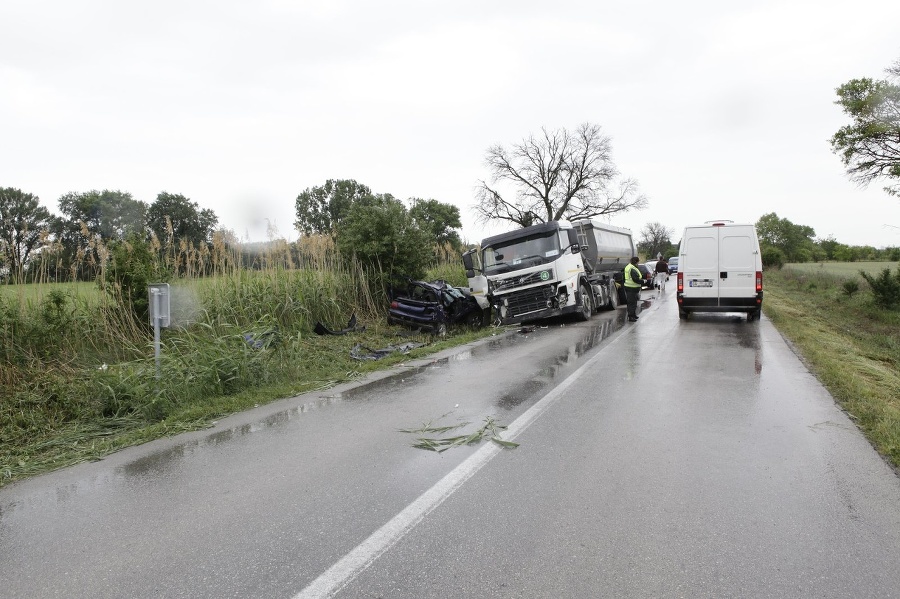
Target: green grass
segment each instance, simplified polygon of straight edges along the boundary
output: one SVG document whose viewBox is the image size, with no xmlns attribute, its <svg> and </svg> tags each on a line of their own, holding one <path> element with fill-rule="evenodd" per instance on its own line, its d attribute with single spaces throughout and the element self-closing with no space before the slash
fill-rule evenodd
<svg viewBox="0 0 900 599">
<path fill-rule="evenodd" d="M 764 311 L 777 327 L 797 348 L 810 368 L 837 401 L 857 423 L 874 447 L 896 467 L 900 467 L 900 311 L 883 310 L 874 306 L 871 294 L 864 282 L 852 296 L 844 292 L 843 283 L 854 276 L 864 264 L 868 272 L 897 267 L 895 263 L 855 263 L 851 264 L 801 265 L 789 264 L 782 270 L 766 270 Z"/>
<path fill-rule="evenodd" d="M 834 276 L 851 278 L 858 277 L 861 270 L 873 275 L 877 274 L 885 268 L 894 271 L 898 266 L 898 262 L 823 262 L 819 263 L 811 262 L 809 263 L 793 263 L 785 265 L 786 270 L 797 273 L 810 274 L 826 274 Z"/>
<path fill-rule="evenodd" d="M 97 284 L 90 282 L 73 282 L 69 283 L 42 283 L 17 285 L 13 284 L 0 284 L 0 299 L 5 298 L 18 301 L 26 305 L 32 304 L 36 305 L 53 291 L 62 292 L 92 302 L 99 300 L 101 292 Z"/>
</svg>

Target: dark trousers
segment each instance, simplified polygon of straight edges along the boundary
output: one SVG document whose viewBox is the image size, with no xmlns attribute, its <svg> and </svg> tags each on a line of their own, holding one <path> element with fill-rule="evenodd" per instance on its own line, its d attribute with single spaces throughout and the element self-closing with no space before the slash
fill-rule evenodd
<svg viewBox="0 0 900 599">
<path fill-rule="evenodd" d="M 633 287 L 625 286 L 625 290 L 627 303 L 627 313 L 628 317 L 637 317 L 637 306 L 640 295 L 640 287 Z"/>
</svg>

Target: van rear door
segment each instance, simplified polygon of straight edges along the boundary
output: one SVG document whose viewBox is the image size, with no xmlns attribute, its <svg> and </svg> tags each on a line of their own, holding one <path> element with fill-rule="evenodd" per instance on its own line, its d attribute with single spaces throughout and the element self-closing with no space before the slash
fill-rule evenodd
<svg viewBox="0 0 900 599">
<path fill-rule="evenodd" d="M 685 236 L 685 244 L 680 254 L 679 269 L 683 274 L 684 296 L 697 300 L 696 305 L 717 305 L 719 274 L 718 270 L 719 256 L 718 228 L 708 227 L 688 229 L 690 233 Z"/>
<path fill-rule="evenodd" d="M 756 237 L 751 227 L 717 227 L 719 236 L 719 295 L 722 305 L 730 305 L 726 298 L 743 298 L 756 297 L 756 281 L 757 261 L 759 257 Z"/>
</svg>

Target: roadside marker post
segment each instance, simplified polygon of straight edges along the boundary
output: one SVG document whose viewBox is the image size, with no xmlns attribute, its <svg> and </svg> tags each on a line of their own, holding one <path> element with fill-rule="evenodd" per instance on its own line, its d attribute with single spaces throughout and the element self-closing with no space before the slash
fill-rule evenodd
<svg viewBox="0 0 900 599">
<path fill-rule="evenodd" d="M 160 346 L 160 329 L 170 327 L 170 287 L 168 283 L 149 284 L 150 319 L 154 330 L 154 343 L 156 374 L 156 379 L 160 378 L 161 351 Z"/>
</svg>

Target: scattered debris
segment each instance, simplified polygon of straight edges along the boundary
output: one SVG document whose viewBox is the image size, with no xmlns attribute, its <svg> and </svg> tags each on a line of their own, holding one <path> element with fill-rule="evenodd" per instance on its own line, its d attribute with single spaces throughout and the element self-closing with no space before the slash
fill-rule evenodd
<svg viewBox="0 0 900 599">
<path fill-rule="evenodd" d="M 314 332 L 319 335 L 344 335 L 351 332 L 363 332 L 367 328 L 363 325 L 361 326 L 357 324 L 357 319 L 354 312 L 349 320 L 346 328 L 338 330 L 332 330 L 325 326 L 320 322 L 315 323 Z"/>
<path fill-rule="evenodd" d="M 399 352 L 403 354 L 407 354 L 413 349 L 424 346 L 424 343 L 414 342 L 409 342 L 401 344 L 395 345 L 390 345 L 384 348 L 374 350 L 357 343 L 350 351 L 350 355 L 353 359 L 360 360 L 377 360 L 393 353 Z"/>
<path fill-rule="evenodd" d="M 243 335 L 243 339 L 252 347 L 255 349 L 265 349 L 269 347 L 280 340 L 280 334 L 277 328 L 273 328 L 257 333 L 247 333 Z"/>
<path fill-rule="evenodd" d="M 475 444 L 487 437 L 492 441 L 505 448 L 516 448 L 520 444 L 504 440 L 500 437 L 500 431 L 505 430 L 508 426 L 501 425 L 490 416 L 484 419 L 485 425 L 469 434 L 449 437 L 418 437 L 411 447 L 441 453 L 453 447 Z M 417 434 L 428 433 L 442 434 L 469 425 L 469 421 L 454 425 L 444 426 L 435 426 L 430 422 L 417 429 L 401 429 L 400 432 Z"/>
</svg>

